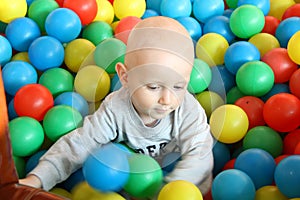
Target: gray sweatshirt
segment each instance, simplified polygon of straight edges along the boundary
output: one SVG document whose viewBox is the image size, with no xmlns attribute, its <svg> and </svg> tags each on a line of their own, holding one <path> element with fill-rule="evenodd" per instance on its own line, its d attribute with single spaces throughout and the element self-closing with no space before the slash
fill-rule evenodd
<svg viewBox="0 0 300 200">
<path fill-rule="evenodd" d="M 104 144 L 111 142 L 123 142 L 136 151 L 150 156 L 154 158 L 160 163 L 162 156 L 172 152 L 180 152 L 182 158 L 177 163 L 173 171 L 169 173 L 164 177 L 164 181 L 168 182 L 176 180 L 186 180 L 198 185 L 201 192 L 206 193 L 210 188 L 212 179 L 213 159 L 212 149 L 213 141 L 210 130 L 204 110 L 195 98 L 187 92 L 181 105 L 169 115 L 161 120 L 156 126 L 152 127 L 145 126 L 135 110 L 131 102 L 129 93 L 127 89 L 121 88 L 120 90 L 110 93 L 101 104 L 99 108 L 91 115 L 85 117 L 82 127 L 74 130 L 60 138 L 47 152 L 41 159 L 37 167 L 29 173 L 39 177 L 42 183 L 43 189 L 49 190 L 58 183 L 64 181 L 75 171 L 80 168 L 92 151 Z"/>
</svg>

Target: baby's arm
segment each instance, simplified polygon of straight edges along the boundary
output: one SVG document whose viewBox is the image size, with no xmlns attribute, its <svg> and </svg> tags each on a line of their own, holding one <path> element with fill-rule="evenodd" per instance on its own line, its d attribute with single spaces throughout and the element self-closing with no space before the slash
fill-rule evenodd
<svg viewBox="0 0 300 200">
<path fill-rule="evenodd" d="M 19 180 L 19 183 L 25 185 L 30 186 L 36 188 L 41 188 L 42 186 L 41 180 L 38 177 L 34 175 L 28 175 L 26 178 L 22 179 Z"/>
</svg>

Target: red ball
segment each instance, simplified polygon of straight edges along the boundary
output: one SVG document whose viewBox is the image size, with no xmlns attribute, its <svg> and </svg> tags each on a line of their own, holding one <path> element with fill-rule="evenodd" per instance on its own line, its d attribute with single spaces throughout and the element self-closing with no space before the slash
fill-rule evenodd
<svg viewBox="0 0 300 200">
<path fill-rule="evenodd" d="M 115 32 L 115 38 L 116 38 L 122 41 L 126 44 L 127 44 L 127 40 L 130 32 L 135 25 L 143 19 L 133 16 L 129 16 L 121 19 L 116 26 L 115 29 L 114 34 Z"/>
<path fill-rule="evenodd" d="M 236 160 L 236 158 L 232 158 L 234 159 L 229 160 L 224 166 L 222 170 L 234 169 L 234 165 Z"/>
<path fill-rule="evenodd" d="M 275 34 L 277 27 L 280 23 L 280 20 L 273 16 L 265 16 L 265 23 L 264 27 L 261 32 L 264 33 L 268 33 L 275 36 Z"/>
<path fill-rule="evenodd" d="M 54 0 L 58 3 L 59 7 L 63 7 L 64 0 Z"/>
<path fill-rule="evenodd" d="M 289 86 L 291 93 L 298 97 L 300 100 L 300 86 L 299 88 L 300 84 L 300 69 L 295 70 L 297 71 L 293 71 L 295 72 L 291 75 L 289 83 Z"/>
<path fill-rule="evenodd" d="M 82 25 L 87 25 L 93 21 L 96 16 L 98 11 L 98 7 L 97 2 L 96 0 L 64 0 L 63 5 L 64 8 L 67 8 L 73 10 L 79 17 L 81 21 Z"/>
<path fill-rule="evenodd" d="M 263 111 L 264 103 L 260 98 L 252 96 L 245 96 L 240 98 L 234 103 L 234 104 L 240 107 L 244 110 L 247 115 L 249 122 L 249 128 L 247 129 L 250 129 L 256 126 L 260 126 L 265 125 L 265 122 L 263 116 Z"/>
<path fill-rule="evenodd" d="M 283 142 L 283 152 L 284 154 L 288 154 L 290 155 L 294 154 L 294 153 L 296 146 L 300 141 L 300 129 L 296 129 L 296 130 L 290 132 L 284 137 Z"/>
<path fill-rule="evenodd" d="M 298 142 L 295 148 L 294 154 L 296 155 L 300 155 L 300 142 Z"/>
<path fill-rule="evenodd" d="M 288 82 L 292 74 L 298 69 L 298 65 L 291 60 L 289 56 L 286 48 L 275 48 L 265 53 L 261 60 L 266 63 L 270 66 L 274 73 L 275 80 L 273 81 L 276 83 L 283 83 Z"/>
<path fill-rule="evenodd" d="M 39 121 L 42 121 L 46 113 L 49 109 L 53 107 L 54 103 L 53 97 L 50 91 L 44 86 L 40 84 L 29 84 L 20 88 L 15 95 L 14 100 L 14 107 L 16 112 L 18 116 L 26 116 L 31 117 Z"/>
<path fill-rule="evenodd" d="M 276 131 L 281 132 L 289 132 L 294 130 L 299 127 L 300 123 L 300 101 L 295 95 L 287 93 L 279 93 L 270 97 L 265 103 L 263 110 L 263 116 L 265 121 L 268 126 Z"/>
<path fill-rule="evenodd" d="M 279 162 L 285 158 L 289 156 L 290 155 L 281 155 L 277 157 L 276 156 L 275 161 L 275 162 L 277 166 Z"/>
<path fill-rule="evenodd" d="M 300 4 L 298 3 L 299 4 L 295 4 L 286 9 L 282 16 L 282 20 L 292 17 L 300 17 Z"/>
</svg>

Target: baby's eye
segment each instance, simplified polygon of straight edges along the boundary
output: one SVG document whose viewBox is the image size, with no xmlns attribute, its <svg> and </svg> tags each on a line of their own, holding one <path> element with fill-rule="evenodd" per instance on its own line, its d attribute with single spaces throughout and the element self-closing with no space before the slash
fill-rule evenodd
<svg viewBox="0 0 300 200">
<path fill-rule="evenodd" d="M 151 90 L 156 90 L 160 88 L 160 86 L 155 84 L 149 84 L 148 83 L 147 88 Z"/>
<path fill-rule="evenodd" d="M 184 87 L 182 86 L 176 86 L 175 84 L 174 89 L 179 90 L 184 89 Z"/>
</svg>

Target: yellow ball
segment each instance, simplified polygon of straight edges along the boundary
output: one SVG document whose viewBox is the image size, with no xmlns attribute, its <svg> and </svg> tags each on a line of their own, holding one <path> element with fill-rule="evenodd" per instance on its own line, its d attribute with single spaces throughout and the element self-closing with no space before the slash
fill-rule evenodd
<svg viewBox="0 0 300 200">
<path fill-rule="evenodd" d="M 17 18 L 23 17 L 26 15 L 27 11 L 27 4 L 26 0 L 12 0 L 14 1 L 8 0 L 1 0 L 0 7 L 0 21 L 7 23 L 9 23 L 13 20 Z"/>
<path fill-rule="evenodd" d="M 269 51 L 275 48 L 279 48 L 280 46 L 280 44 L 276 37 L 268 33 L 259 33 L 251 37 L 248 41 L 249 42 L 256 46 L 257 48 L 260 52 L 260 56 L 262 57 Z"/>
<path fill-rule="evenodd" d="M 279 189 L 275 186 L 269 185 L 271 186 L 264 186 L 260 188 L 256 191 L 255 198 L 255 200 L 265 200 L 269 199 L 276 200 L 288 200 L 288 198 L 281 193 Z"/>
<path fill-rule="evenodd" d="M 199 189 L 193 184 L 187 181 L 181 180 L 177 180 L 168 183 L 163 187 L 159 193 L 158 198 L 158 200 L 203 200 L 202 195 Z"/>
<path fill-rule="evenodd" d="M 226 104 L 219 107 L 212 112 L 209 122 L 211 128 L 211 132 L 215 139 L 221 142 L 229 144 L 234 143 L 239 141 L 244 137 L 247 132 L 249 124 L 248 118 L 247 115 L 243 109 L 235 105 L 231 104 Z"/>
<path fill-rule="evenodd" d="M 146 1 L 144 0 L 114 0 L 113 4 L 114 12 L 115 14 L 118 19 L 121 19 L 128 16 L 134 16 L 140 18 L 142 17 L 146 9 Z"/>
<path fill-rule="evenodd" d="M 19 60 L 20 61 L 24 61 L 30 63 L 29 57 L 28 56 L 28 52 L 18 52 L 20 53 L 16 53 L 11 59 L 13 61 Z"/>
<path fill-rule="evenodd" d="M 280 20 L 282 19 L 282 16 L 286 10 L 286 9 L 295 4 L 295 1 L 293 0 L 270 0 L 270 10 L 268 14 L 270 16 L 272 16 Z"/>
<path fill-rule="evenodd" d="M 79 69 L 83 62 L 90 53 L 95 49 L 95 45 L 90 41 L 86 39 L 80 38 L 78 38 L 68 43 L 65 48 L 65 54 L 64 61 L 68 69 L 69 69 L 73 72 L 78 72 Z"/>
<path fill-rule="evenodd" d="M 106 71 L 99 67 L 95 65 L 88 65 L 79 70 L 75 77 L 74 82 L 74 87 L 76 91 L 77 92 L 83 96 L 88 102 L 96 102 L 102 100 L 108 93 L 110 89 L 110 78 Z"/>
<path fill-rule="evenodd" d="M 98 9 L 96 16 L 93 21 L 104 21 L 110 24 L 113 22 L 114 16 L 114 9 L 111 3 L 107 0 L 96 0 Z"/>
<path fill-rule="evenodd" d="M 208 119 L 209 117 L 210 119 L 211 114 L 214 110 L 220 106 L 225 104 L 224 100 L 222 99 L 220 95 L 214 92 L 210 91 L 204 91 L 196 95 L 196 98 L 200 104 L 204 109 Z"/>
<path fill-rule="evenodd" d="M 196 57 L 206 62 L 209 66 L 213 66 L 220 65 L 224 64 L 224 56 L 226 51 L 229 46 L 229 44 L 227 40 L 221 35 L 216 33 L 208 33 L 199 38 L 199 39 L 196 44 Z"/>
<path fill-rule="evenodd" d="M 292 36 L 288 42 L 287 48 L 288 54 L 292 61 L 299 65 L 300 63 L 300 44 L 299 46 L 300 42 L 300 31 L 297 32 Z"/>
<path fill-rule="evenodd" d="M 51 189 L 49 192 L 56 194 L 60 196 L 67 197 L 65 198 L 72 199 L 72 194 L 66 190 L 62 188 L 54 187 L 56 188 Z"/>
</svg>

